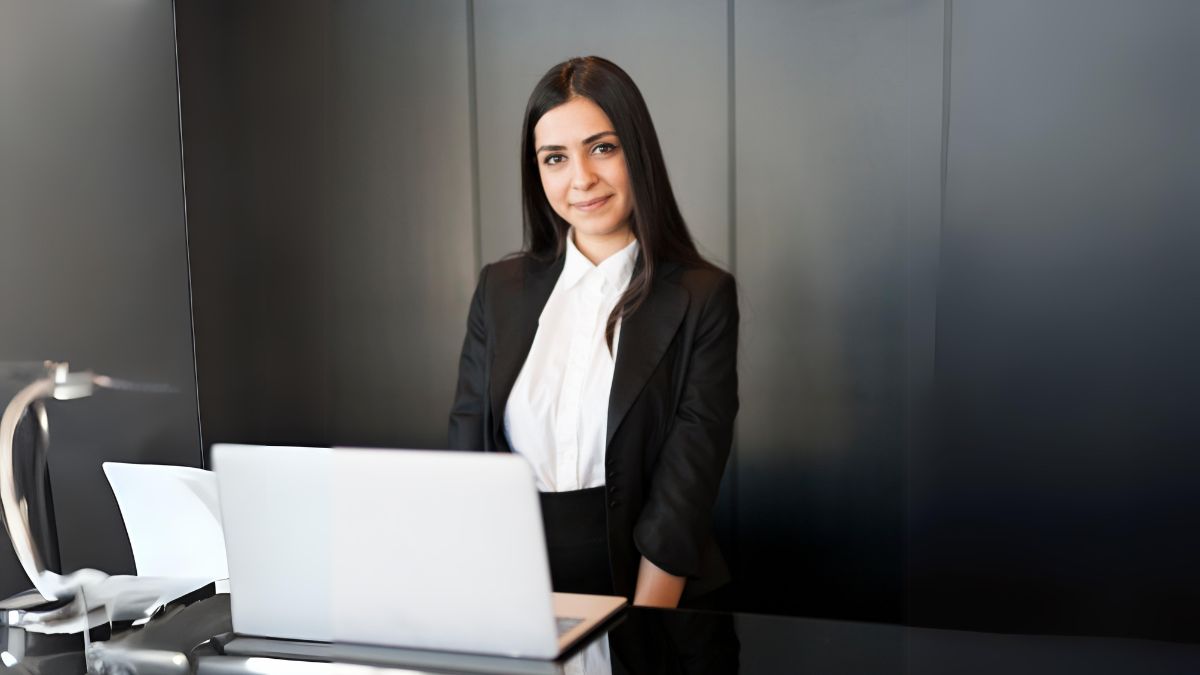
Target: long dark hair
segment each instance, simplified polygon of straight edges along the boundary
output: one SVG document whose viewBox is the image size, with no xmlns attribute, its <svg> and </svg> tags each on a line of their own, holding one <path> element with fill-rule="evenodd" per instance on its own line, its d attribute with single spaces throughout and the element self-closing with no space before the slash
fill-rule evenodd
<svg viewBox="0 0 1200 675">
<path fill-rule="evenodd" d="M 536 85 L 526 106 L 521 149 L 521 172 L 523 197 L 525 253 L 539 260 L 552 260 L 563 254 L 570 225 L 553 210 L 543 192 L 535 150 L 534 127 L 545 113 L 577 96 L 590 99 L 608 116 L 622 145 L 634 202 L 631 218 L 632 232 L 639 242 L 639 256 L 629 285 L 606 321 L 606 341 L 611 352 L 616 322 L 632 314 L 649 295 L 656 267 L 665 260 L 691 267 L 713 267 L 698 252 L 675 200 L 656 133 L 648 109 L 638 88 L 626 72 L 612 62 L 597 56 L 572 58 L 551 68 Z"/>
</svg>

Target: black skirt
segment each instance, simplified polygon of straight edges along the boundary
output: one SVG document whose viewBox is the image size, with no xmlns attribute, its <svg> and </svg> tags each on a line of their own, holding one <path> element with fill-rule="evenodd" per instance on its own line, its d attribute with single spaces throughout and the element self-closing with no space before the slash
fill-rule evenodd
<svg viewBox="0 0 1200 675">
<path fill-rule="evenodd" d="M 613 591 L 607 536 L 607 518 L 605 508 L 605 488 L 601 486 L 576 491 L 540 493 L 541 508 L 550 567 L 553 591 L 560 592 L 612 595 Z"/>
</svg>

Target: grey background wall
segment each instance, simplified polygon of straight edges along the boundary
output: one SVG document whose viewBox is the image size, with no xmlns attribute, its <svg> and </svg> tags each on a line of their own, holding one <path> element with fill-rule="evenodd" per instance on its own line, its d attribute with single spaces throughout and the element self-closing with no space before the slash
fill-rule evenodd
<svg viewBox="0 0 1200 675">
<path fill-rule="evenodd" d="M 598 53 L 623 64 L 643 89 L 659 129 L 677 194 L 704 250 L 735 272 L 741 283 L 743 410 L 718 512 L 723 543 L 734 559 L 739 609 L 986 629 L 1198 638 L 1200 622 L 1191 571 L 1200 563 L 1200 492 L 1186 489 L 1195 473 L 1197 428 L 1188 415 L 1200 375 L 1190 349 L 1200 328 L 1193 267 L 1200 221 L 1197 110 L 1197 8 L 1182 0 L 1100 5 L 1082 0 L 997 5 L 980 1 L 616 3 L 599 10 L 584 2 L 179 2 L 177 6 L 201 409 L 207 440 L 433 446 L 442 443 L 467 305 L 478 266 L 520 247 L 516 148 L 523 100 L 546 67 L 573 54 Z"/>
<path fill-rule="evenodd" d="M 191 327 L 172 7 L 164 2 L 15 0 L 0 6 L 0 362 L 24 362 L 54 359 L 116 377 L 171 385 L 178 393 L 159 395 L 101 391 L 91 398 L 48 405 L 52 440 L 49 464 L 55 502 L 62 566 L 69 571 L 89 566 L 111 573 L 133 573 L 134 567 L 120 514 L 100 467 L 103 460 L 200 466 L 201 459 Z M 6 541 L 0 548 L 0 597 L 31 587 Z M 0 375 L 0 401 L 7 402 L 25 382 Z"/>
</svg>

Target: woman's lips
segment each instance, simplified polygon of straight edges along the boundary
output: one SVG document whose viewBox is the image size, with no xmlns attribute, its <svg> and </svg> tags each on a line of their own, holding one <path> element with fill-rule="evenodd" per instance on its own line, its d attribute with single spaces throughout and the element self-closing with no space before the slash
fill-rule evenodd
<svg viewBox="0 0 1200 675">
<path fill-rule="evenodd" d="M 573 204 L 574 207 L 583 211 L 591 211 L 599 208 L 605 204 L 613 195 L 609 195 L 607 196 L 584 202 Z"/>
</svg>

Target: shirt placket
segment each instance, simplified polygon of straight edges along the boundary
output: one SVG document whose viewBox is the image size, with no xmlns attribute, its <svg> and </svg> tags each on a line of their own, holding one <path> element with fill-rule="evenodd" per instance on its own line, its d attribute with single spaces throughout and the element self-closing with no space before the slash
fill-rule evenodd
<svg viewBox="0 0 1200 675">
<path fill-rule="evenodd" d="M 558 491 L 578 490 L 580 485 L 580 430 L 584 388 L 590 360 L 590 344 L 595 332 L 595 319 L 602 298 L 599 281 L 593 277 L 599 273 L 593 269 L 576 289 L 578 293 L 575 301 L 570 303 L 570 333 L 566 364 L 556 425 L 556 482 Z"/>
</svg>

